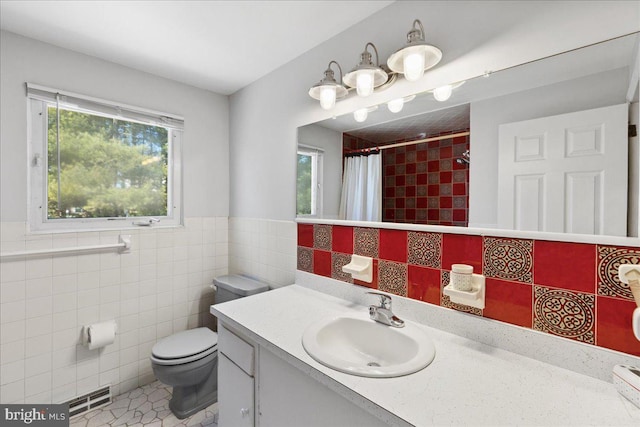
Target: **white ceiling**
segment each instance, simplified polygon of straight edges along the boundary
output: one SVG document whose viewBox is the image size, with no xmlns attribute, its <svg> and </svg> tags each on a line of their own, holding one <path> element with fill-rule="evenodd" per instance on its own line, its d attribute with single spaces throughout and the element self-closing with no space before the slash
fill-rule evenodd
<svg viewBox="0 0 640 427">
<path fill-rule="evenodd" d="M 0 28 L 12 32 L 96 57 L 223 94 L 231 94 L 267 74 L 385 7 L 393 1 L 191 1 L 13 1 L 1 0 L 0 5 Z"/>
</svg>

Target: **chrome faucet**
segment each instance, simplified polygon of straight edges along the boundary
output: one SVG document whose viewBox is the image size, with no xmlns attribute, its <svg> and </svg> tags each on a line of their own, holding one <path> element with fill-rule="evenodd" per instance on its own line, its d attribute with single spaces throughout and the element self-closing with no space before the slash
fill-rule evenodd
<svg viewBox="0 0 640 427">
<path fill-rule="evenodd" d="M 372 305 L 369 308 L 370 319 L 394 327 L 401 328 L 405 326 L 405 322 L 393 314 L 391 310 L 392 304 L 392 299 L 388 295 L 376 292 L 368 292 L 366 293 L 381 297 L 380 298 L 380 306 Z"/>
</svg>

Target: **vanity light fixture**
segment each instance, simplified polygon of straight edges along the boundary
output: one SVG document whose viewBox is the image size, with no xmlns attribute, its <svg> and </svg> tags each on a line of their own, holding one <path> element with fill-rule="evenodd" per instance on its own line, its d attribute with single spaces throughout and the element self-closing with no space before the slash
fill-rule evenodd
<svg viewBox="0 0 640 427">
<path fill-rule="evenodd" d="M 364 97 L 371 95 L 374 89 L 386 83 L 390 76 L 379 66 L 379 61 L 377 49 L 374 44 L 370 42 L 365 45 L 365 49 L 360 55 L 360 61 L 358 65 L 343 77 L 343 82 L 349 87 L 356 88 L 358 95 Z M 370 46 L 376 54 L 376 60 L 375 65 L 372 61 L 372 54 L 367 50 Z"/>
<path fill-rule="evenodd" d="M 447 101 L 451 97 L 453 89 L 460 87 L 464 82 L 464 81 L 453 84 L 449 84 L 437 88 L 432 91 L 434 97 L 437 101 L 442 102 Z"/>
<path fill-rule="evenodd" d="M 324 73 L 324 78 L 319 82 L 310 88 L 309 93 L 311 97 L 320 101 L 320 104 L 323 109 L 328 110 L 332 109 L 335 105 L 336 99 L 345 97 L 348 93 L 347 89 L 342 84 L 335 80 L 334 76 L 334 72 L 331 68 L 331 64 L 335 64 L 338 68 L 340 72 L 340 82 L 342 79 L 342 70 L 340 66 L 337 62 L 332 60 L 328 65 L 328 66 Z"/>
<path fill-rule="evenodd" d="M 411 95 L 409 96 L 392 100 L 387 103 L 387 106 L 390 112 L 394 113 L 398 113 L 402 110 L 405 103 L 409 102 L 415 98 L 415 95 Z"/>
<path fill-rule="evenodd" d="M 353 113 L 355 121 L 360 123 L 365 121 L 367 119 L 369 111 L 370 112 L 372 112 L 378 109 L 378 106 L 371 106 L 373 107 L 368 107 L 359 109 L 355 111 Z"/>
<path fill-rule="evenodd" d="M 424 28 L 420 20 L 416 19 L 413 23 L 412 29 L 407 34 L 407 44 L 402 48 L 393 53 L 388 59 L 387 64 L 391 71 L 404 74 L 405 78 L 410 81 L 415 81 L 419 79 L 423 76 L 424 72 L 439 63 L 442 57 L 442 53 L 440 49 L 425 42 L 425 33 Z"/>
</svg>

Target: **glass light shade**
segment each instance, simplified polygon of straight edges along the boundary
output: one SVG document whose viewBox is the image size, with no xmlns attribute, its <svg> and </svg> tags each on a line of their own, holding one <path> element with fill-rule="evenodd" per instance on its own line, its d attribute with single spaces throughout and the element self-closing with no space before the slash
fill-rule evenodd
<svg viewBox="0 0 640 427">
<path fill-rule="evenodd" d="M 367 119 L 368 115 L 368 109 L 366 108 L 362 108 L 364 109 L 361 109 L 354 111 L 354 119 L 358 122 L 363 122 Z"/>
<path fill-rule="evenodd" d="M 369 96 L 373 93 L 374 87 L 374 70 L 361 70 L 357 71 L 356 83 L 357 95 L 364 97 Z"/>
<path fill-rule="evenodd" d="M 404 99 L 402 98 L 398 98 L 400 99 L 395 99 L 387 103 L 388 110 L 393 113 L 397 113 L 401 111 L 403 109 L 404 103 Z"/>
<path fill-rule="evenodd" d="M 320 104 L 323 109 L 328 110 L 332 109 L 335 105 L 336 101 L 336 86 L 323 86 L 320 90 Z"/>
<path fill-rule="evenodd" d="M 452 93 L 452 89 L 453 89 L 452 85 L 447 85 L 440 87 L 436 88 L 433 92 L 434 98 L 438 101 L 442 102 L 448 100 L 450 97 Z"/>
<path fill-rule="evenodd" d="M 420 79 L 423 75 L 425 70 L 425 56 L 422 51 L 416 50 L 406 49 L 403 55 L 403 64 L 404 74 L 405 78 L 409 81 L 416 81 Z"/>
</svg>

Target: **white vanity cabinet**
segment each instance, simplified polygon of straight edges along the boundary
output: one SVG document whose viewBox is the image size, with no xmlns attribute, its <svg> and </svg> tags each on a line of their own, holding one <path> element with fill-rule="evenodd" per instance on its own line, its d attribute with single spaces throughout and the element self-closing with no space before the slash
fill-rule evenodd
<svg viewBox="0 0 640 427">
<path fill-rule="evenodd" d="M 255 384 L 254 380 L 255 348 L 219 323 L 218 334 L 218 391 L 219 413 L 219 425 L 233 427 L 253 427 L 255 423 Z"/>
</svg>

